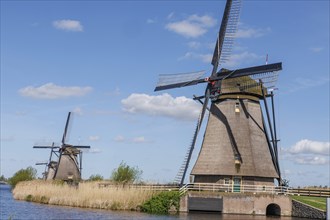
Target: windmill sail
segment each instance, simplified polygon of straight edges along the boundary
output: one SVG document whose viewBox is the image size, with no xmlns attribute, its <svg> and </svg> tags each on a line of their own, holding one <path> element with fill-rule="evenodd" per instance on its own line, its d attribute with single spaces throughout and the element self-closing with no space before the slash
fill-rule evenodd
<svg viewBox="0 0 330 220">
<path fill-rule="evenodd" d="M 222 21 L 219 32 L 211 63 L 213 66 L 212 76 L 216 76 L 217 69 L 220 63 L 227 61 L 230 56 L 234 39 L 237 29 L 239 19 L 241 4 L 241 0 L 228 0 L 226 4 L 224 12 Z"/>
<path fill-rule="evenodd" d="M 271 82 L 276 82 L 278 74 L 273 75 L 278 71 L 282 70 L 282 63 L 275 63 L 271 64 L 233 70 L 224 70 L 224 69 L 217 73 L 217 76 L 212 76 L 208 78 L 202 78 L 205 72 L 201 71 L 192 73 L 170 74 L 163 74 L 159 75 L 159 80 L 154 91 L 158 91 L 195 85 L 201 83 L 205 83 L 211 81 L 217 81 L 225 79 L 234 78 L 245 76 L 249 76 L 256 81 L 260 79 L 269 86 L 268 84 Z"/>
<path fill-rule="evenodd" d="M 160 74 L 159 77 L 158 82 L 154 91 L 158 91 L 167 89 L 176 88 L 187 86 L 195 85 L 201 82 L 202 82 L 206 81 L 201 77 L 205 74 L 205 71 L 200 71 L 196 72 L 185 73 L 169 74 Z"/>
</svg>

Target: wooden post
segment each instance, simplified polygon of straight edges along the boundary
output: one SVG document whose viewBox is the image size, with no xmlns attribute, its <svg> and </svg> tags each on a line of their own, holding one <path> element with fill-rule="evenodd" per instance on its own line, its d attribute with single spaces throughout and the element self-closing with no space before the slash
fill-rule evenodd
<svg viewBox="0 0 330 220">
<path fill-rule="evenodd" d="M 326 201 L 327 201 L 327 206 L 326 211 L 327 209 L 326 215 L 326 219 L 329 220 L 330 220 L 330 198 L 328 197 Z"/>
</svg>

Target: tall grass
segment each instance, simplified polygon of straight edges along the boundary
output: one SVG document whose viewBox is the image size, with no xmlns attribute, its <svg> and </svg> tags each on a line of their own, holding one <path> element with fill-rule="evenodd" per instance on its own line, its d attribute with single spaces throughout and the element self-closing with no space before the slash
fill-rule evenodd
<svg viewBox="0 0 330 220">
<path fill-rule="evenodd" d="M 57 182 L 47 181 L 36 180 L 32 181 L 19 182 L 13 190 L 13 198 L 20 200 L 25 200 L 42 203 L 56 205 L 70 206 L 88 208 L 92 208 L 116 210 L 139 210 L 139 207 L 146 201 L 152 197 L 155 193 L 154 191 L 120 186 L 113 186 L 100 188 L 97 182 L 90 182 L 80 183 L 78 187 L 69 186 L 69 185 Z"/>
</svg>

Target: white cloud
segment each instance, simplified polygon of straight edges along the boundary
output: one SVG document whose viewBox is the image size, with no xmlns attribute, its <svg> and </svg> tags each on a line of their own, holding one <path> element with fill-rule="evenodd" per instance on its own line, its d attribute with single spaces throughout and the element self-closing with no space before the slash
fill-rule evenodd
<svg viewBox="0 0 330 220">
<path fill-rule="evenodd" d="M 216 20 L 213 18 L 207 15 L 201 16 L 199 16 L 195 14 L 193 15 L 192 15 L 187 19 L 190 21 L 199 23 L 201 26 L 210 27 L 214 26 L 216 24 Z"/>
<path fill-rule="evenodd" d="M 299 141 L 294 145 L 283 151 L 287 155 L 286 158 L 298 164 L 317 165 L 324 165 L 329 164 L 330 146 L 330 142 L 325 142 L 313 141 L 305 139 Z"/>
<path fill-rule="evenodd" d="M 94 113 L 92 114 L 99 115 L 115 115 L 121 113 L 119 112 L 108 110 L 96 110 L 92 112 Z"/>
<path fill-rule="evenodd" d="M 232 49 L 234 50 L 232 51 L 246 51 L 248 48 L 245 46 L 243 46 L 237 43 L 237 44 L 234 45 Z"/>
<path fill-rule="evenodd" d="M 16 111 L 15 114 L 17 116 L 23 116 L 27 115 L 27 112 L 23 111 Z"/>
<path fill-rule="evenodd" d="M 240 26 L 237 31 L 235 36 L 237 37 L 235 38 L 256 38 L 261 37 L 271 32 L 271 29 L 269 27 L 264 29 L 260 28 L 255 29 L 257 28 L 243 27 Z"/>
<path fill-rule="evenodd" d="M 201 43 L 196 41 L 191 41 L 187 43 L 188 47 L 192 48 L 193 49 L 199 49 L 201 47 Z"/>
<path fill-rule="evenodd" d="M 68 31 L 79 32 L 83 31 L 83 27 L 80 22 L 81 21 L 66 19 L 68 20 L 59 20 L 53 21 L 53 26 L 57 29 Z"/>
<path fill-rule="evenodd" d="M 147 141 L 144 136 L 142 136 L 138 137 L 133 138 L 132 142 L 133 141 L 135 143 L 143 143 L 147 142 Z"/>
<path fill-rule="evenodd" d="M 80 116 L 83 115 L 83 112 L 81 108 L 79 107 L 77 107 L 73 109 L 72 112 L 75 113 L 75 114 Z"/>
<path fill-rule="evenodd" d="M 100 137 L 96 135 L 94 136 L 89 136 L 89 140 L 92 141 L 97 141 L 101 138 Z"/>
<path fill-rule="evenodd" d="M 207 32 L 207 29 L 215 25 L 217 21 L 213 18 L 207 15 L 201 16 L 195 14 L 190 16 L 186 19 L 181 21 L 172 22 L 168 23 L 165 27 L 167 30 L 171 31 L 188 38 L 196 38 L 200 36 L 201 36 Z"/>
<path fill-rule="evenodd" d="M 174 12 L 171 12 L 167 17 L 167 19 L 172 19 L 174 15 Z"/>
<path fill-rule="evenodd" d="M 314 156 L 316 157 L 298 157 L 294 159 L 296 163 L 300 164 L 317 165 L 325 165 L 329 163 L 329 160 L 324 157 Z"/>
<path fill-rule="evenodd" d="M 330 142 L 325 142 L 313 141 L 305 139 L 298 142 L 289 149 L 288 152 L 294 154 L 310 154 L 329 155 L 330 153 Z"/>
<path fill-rule="evenodd" d="M 148 140 L 143 136 L 136 137 L 134 138 L 130 138 L 128 139 L 121 135 L 117 135 L 119 136 L 116 136 L 113 140 L 117 142 L 124 142 L 139 143 L 147 143 L 152 142 Z"/>
<path fill-rule="evenodd" d="M 206 29 L 202 27 L 199 25 L 193 24 L 188 21 L 183 21 L 179 22 L 176 22 L 170 23 L 166 25 L 166 29 L 167 29 L 174 32 L 184 36 L 186 37 L 190 37 L 195 38 L 200 36 L 206 33 Z"/>
<path fill-rule="evenodd" d="M 90 148 L 90 150 L 89 148 L 87 152 L 90 153 L 101 153 L 102 151 L 100 149 L 96 148 Z"/>
<path fill-rule="evenodd" d="M 38 87 L 30 86 L 23 88 L 18 91 L 20 95 L 27 97 L 29 97 L 39 99 L 57 99 L 61 98 L 74 97 L 83 96 L 92 91 L 92 87 L 76 87 L 78 86 L 67 87 L 59 86 L 52 83 L 48 83 Z"/>
<path fill-rule="evenodd" d="M 224 62 L 224 66 L 229 68 L 232 67 L 236 67 L 242 64 L 248 64 L 260 59 L 264 58 L 263 57 L 255 54 L 256 53 L 243 52 L 239 54 L 232 54 L 229 59 L 228 61 Z"/>
<path fill-rule="evenodd" d="M 328 76 L 324 77 L 320 77 L 312 79 L 313 78 L 303 78 L 301 77 L 295 78 L 291 84 L 289 89 L 288 92 L 295 92 L 300 90 L 307 89 L 314 87 L 315 87 L 330 83 L 329 82 L 329 77 Z"/>
<path fill-rule="evenodd" d="M 179 60 L 187 60 L 185 59 L 192 60 L 197 60 L 201 61 L 205 63 L 211 63 L 211 62 L 213 55 L 211 54 L 201 54 L 192 52 L 188 52 L 183 56 L 178 59 Z"/>
<path fill-rule="evenodd" d="M 112 91 L 107 93 L 107 95 L 112 96 L 117 96 L 121 94 L 119 87 L 117 87 Z"/>
<path fill-rule="evenodd" d="M 33 27 L 35 27 L 39 26 L 39 23 L 38 22 L 36 22 L 29 24 Z"/>
<path fill-rule="evenodd" d="M 149 18 L 148 20 L 147 18 L 147 22 L 146 20 L 147 24 L 152 24 L 158 22 L 156 21 L 158 20 Z"/>
<path fill-rule="evenodd" d="M 287 169 L 285 169 L 284 172 L 285 175 L 289 175 L 292 174 L 292 171 Z"/>
<path fill-rule="evenodd" d="M 0 140 L 4 142 L 10 142 L 15 141 L 15 137 L 13 136 L 8 136 L 4 137 L 1 137 Z"/>
<path fill-rule="evenodd" d="M 311 47 L 310 49 L 311 51 L 316 53 L 321 51 L 325 48 L 319 47 Z"/>
<path fill-rule="evenodd" d="M 121 135 L 119 135 L 115 137 L 114 140 L 114 141 L 119 142 L 124 142 L 125 140 L 125 138 Z"/>
<path fill-rule="evenodd" d="M 200 110 L 200 106 L 194 100 L 187 98 L 183 96 L 174 98 L 170 95 L 166 93 L 162 94 L 163 95 L 152 96 L 145 94 L 138 94 L 134 93 L 121 101 L 123 110 L 130 113 L 140 113 L 153 116 L 163 116 L 183 120 L 194 120 L 198 117 Z"/>
</svg>

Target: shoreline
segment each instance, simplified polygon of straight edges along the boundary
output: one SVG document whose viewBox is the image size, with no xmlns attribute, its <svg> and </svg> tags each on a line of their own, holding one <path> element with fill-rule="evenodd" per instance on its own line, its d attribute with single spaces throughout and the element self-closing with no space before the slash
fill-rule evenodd
<svg viewBox="0 0 330 220">
<path fill-rule="evenodd" d="M 98 182 L 87 182 L 79 183 L 79 187 L 70 186 L 64 183 L 53 181 L 34 180 L 32 181 L 19 182 L 12 191 L 14 199 L 27 201 L 45 204 L 86 208 L 112 210 L 135 211 L 140 211 L 141 205 L 157 193 L 151 190 L 133 189 L 125 186 L 107 187 L 101 188 L 98 186 Z"/>
<path fill-rule="evenodd" d="M 152 214 L 158 214 L 189 213 L 189 198 L 198 196 L 202 199 L 216 197 L 223 201 L 223 209 L 220 214 L 234 214 L 263 215 L 267 215 L 265 204 L 280 204 L 280 216 L 291 216 L 324 219 L 325 212 L 321 210 L 317 210 L 315 215 L 315 208 L 292 202 L 292 198 L 288 195 L 267 195 L 259 194 L 255 195 L 251 194 L 226 194 L 209 195 L 199 192 L 194 196 L 190 193 L 179 196 L 177 201 L 180 203 L 177 207 L 171 203 L 165 207 L 166 212 L 159 213 L 151 211 L 166 201 L 174 201 L 165 194 L 174 193 L 178 194 L 178 190 L 172 190 L 168 188 L 163 188 L 157 191 L 147 186 L 140 186 L 107 184 L 107 187 L 99 187 L 104 182 L 85 182 L 79 183 L 79 186 L 71 186 L 63 182 L 55 181 L 33 180 L 18 183 L 12 191 L 13 199 L 45 204 L 60 206 L 117 211 L 125 211 L 146 212 Z M 258 203 L 260 207 L 256 209 L 237 210 L 233 207 L 237 206 L 238 198 L 240 203 L 239 207 L 255 207 Z M 156 196 L 159 201 L 154 201 Z M 292 212 L 290 207 L 287 211 L 288 206 L 292 207 Z M 166 196 L 161 196 L 163 192 Z M 251 206 L 251 202 L 255 205 Z M 148 210 L 144 209 L 146 206 Z"/>
</svg>

